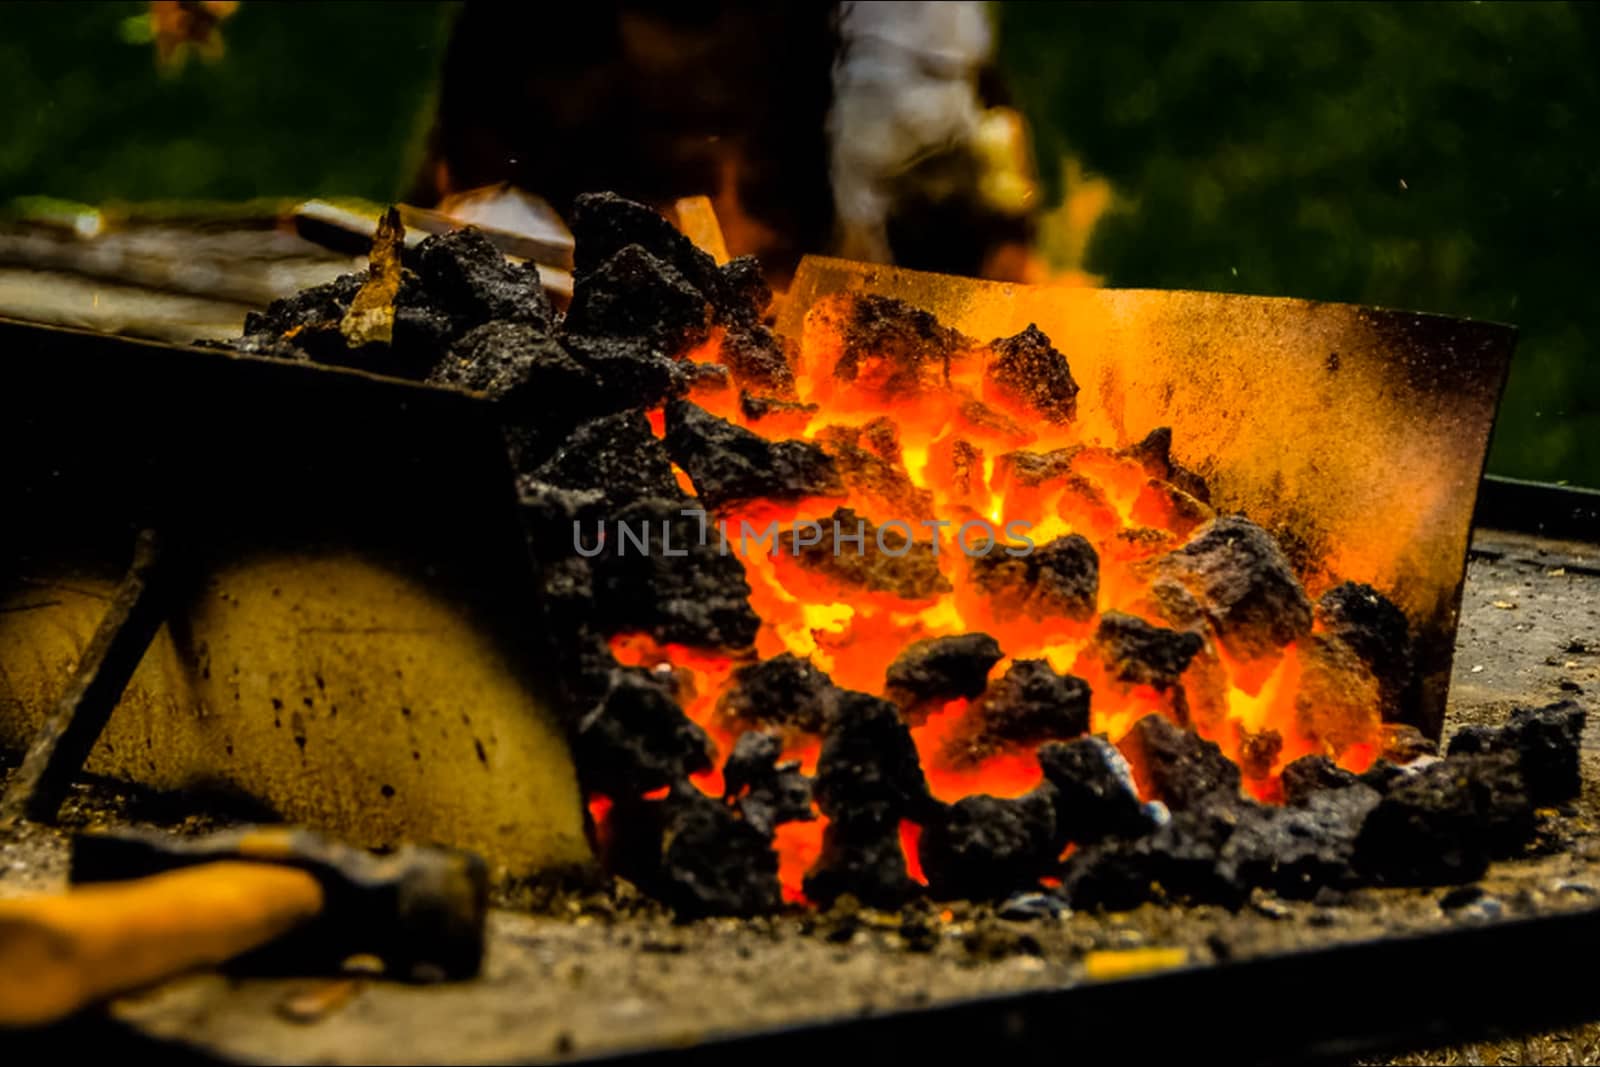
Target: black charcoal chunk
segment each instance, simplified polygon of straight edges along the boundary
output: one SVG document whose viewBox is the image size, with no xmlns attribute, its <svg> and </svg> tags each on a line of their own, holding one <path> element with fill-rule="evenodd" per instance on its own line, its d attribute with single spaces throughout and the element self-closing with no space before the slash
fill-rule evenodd
<svg viewBox="0 0 1600 1067">
<path fill-rule="evenodd" d="M 1449 741 L 1447 753 L 1451 755 L 1462 755 L 1483 754 L 1495 751 L 1507 751 L 1510 747 L 1505 736 L 1504 727 L 1484 724 L 1468 724 L 1459 728 Z"/>
<path fill-rule="evenodd" d="M 1380 801 L 1376 792 L 1358 784 L 1354 788 L 1317 793 L 1299 807 L 1284 808 L 1256 805 L 1243 806 L 1246 813 L 1218 854 L 1222 864 L 1243 887 L 1265 887 L 1280 896 L 1293 899 L 1309 899 L 1320 890 L 1349 888 L 1359 880 L 1353 864 L 1356 841 L 1367 816 Z"/>
<path fill-rule="evenodd" d="M 244 335 L 248 338 L 264 335 L 280 338 L 292 330 L 337 329 L 355 296 L 367 279 L 367 271 L 341 275 L 330 282 L 310 287 L 289 296 L 272 301 L 264 312 L 247 312 L 244 323 Z"/>
<path fill-rule="evenodd" d="M 981 794 L 966 797 L 946 808 L 925 825 L 919 841 L 919 855 L 931 895 L 937 899 L 1001 900 L 1020 889 L 1036 886 L 1039 878 L 1052 870 L 1060 850 L 1054 844 L 1056 838 L 1053 789 L 1047 784 L 1020 798 L 1006 799 Z"/>
<path fill-rule="evenodd" d="M 720 267 L 721 287 L 720 299 L 714 301 L 720 317 L 730 323 L 748 327 L 759 323 L 772 303 L 773 294 L 755 257 L 746 255 L 734 258 Z"/>
<path fill-rule="evenodd" d="M 593 573 L 587 562 L 580 557 L 554 558 L 542 567 L 539 578 L 543 617 L 552 628 L 569 626 L 591 622 L 595 613 L 595 603 Z"/>
<path fill-rule="evenodd" d="M 1050 482 L 1063 481 L 1072 476 L 1074 463 L 1083 450 L 1082 446 L 1069 446 L 1047 452 L 1015 451 L 1003 454 L 996 460 L 995 477 L 997 483 L 1034 487 Z"/>
<path fill-rule="evenodd" d="M 681 394 L 688 386 L 688 375 L 684 365 L 666 355 L 646 338 L 591 337 L 565 333 L 560 340 L 562 345 L 573 358 L 599 380 L 599 402 L 601 411 L 620 411 L 625 409 L 654 407 L 669 397 Z"/>
<path fill-rule="evenodd" d="M 750 588 L 739 557 L 722 553 L 715 537 L 708 532 L 702 544 L 702 518 L 682 513 L 694 503 L 681 497 L 640 499 L 616 509 L 601 551 L 591 559 L 596 603 L 596 624 L 605 634 L 645 630 L 659 642 L 742 650 L 753 643 L 761 622 L 749 604 Z M 594 548 L 592 532 L 584 535 L 585 547 Z"/>
<path fill-rule="evenodd" d="M 780 761 L 782 742 L 778 735 L 749 730 L 740 736 L 726 762 L 723 771 L 725 798 L 734 801 L 745 821 L 767 835 L 781 823 L 813 820 L 811 780 L 799 772 L 799 761 Z"/>
<path fill-rule="evenodd" d="M 607 857 L 612 868 L 673 909 L 680 921 L 711 916 L 753 916 L 775 911 L 782 905 L 777 860 L 769 835 L 740 817 L 734 809 L 684 783 L 677 783 L 663 800 L 618 804 L 608 816 L 613 836 Z"/>
<path fill-rule="evenodd" d="M 655 257 L 666 262 L 705 298 L 720 307 L 731 307 L 732 295 L 740 289 L 729 283 L 745 276 L 748 266 L 736 268 L 726 278 L 713 259 L 659 213 L 649 207 L 608 192 L 581 194 L 575 200 L 570 222 L 575 241 L 574 274 L 579 282 L 603 268 L 604 264 L 627 246 L 637 245 Z"/>
<path fill-rule="evenodd" d="M 554 316 L 536 268 L 530 264 L 512 264 L 482 231 L 469 227 L 446 234 L 431 236 L 403 254 L 408 267 L 413 265 L 432 303 L 449 313 L 458 333 L 489 321 L 524 322 L 548 333 Z"/>
<path fill-rule="evenodd" d="M 1538 708 L 1520 708 L 1513 711 L 1506 728 L 1511 742 L 1518 754 L 1522 772 L 1536 803 L 1556 803 L 1576 797 L 1581 789 L 1579 754 L 1582 734 L 1586 723 L 1586 712 L 1575 702 L 1569 699 Z"/>
<path fill-rule="evenodd" d="M 711 745 L 703 730 L 686 717 L 671 692 L 670 683 L 640 668 L 617 668 L 610 672 L 610 688 L 599 702 L 580 716 L 574 735 L 575 756 L 586 792 L 599 792 L 615 799 L 634 797 L 711 768 Z"/>
<path fill-rule="evenodd" d="M 820 409 L 818 405 L 805 403 L 742 390 L 740 397 L 740 410 L 746 420 L 759 421 L 770 416 L 781 416 L 785 415 L 808 418 Z"/>
<path fill-rule="evenodd" d="M 866 509 L 895 516 L 904 522 L 912 522 L 912 517 L 932 514 L 933 499 L 929 491 L 916 485 L 905 468 L 894 425 L 886 420 L 876 420 L 865 427 L 827 426 L 817 436 L 817 442 L 833 457 L 841 478 L 855 500 Z"/>
<path fill-rule="evenodd" d="M 999 619 L 1010 619 L 1022 616 L 1037 620 L 1065 618 L 1083 621 L 1093 617 L 1097 604 L 1099 577 L 1099 558 L 1092 545 L 1080 534 L 1072 534 L 1058 538 L 1017 557 L 994 545 L 987 554 L 971 558 L 971 574 L 978 589 L 989 599 L 991 608 Z"/>
<path fill-rule="evenodd" d="M 1237 798 L 1241 784 L 1241 772 L 1214 741 L 1205 740 L 1156 713 L 1139 719 L 1120 744 L 1136 774 L 1154 796 L 1176 812 L 1195 807 L 1208 797 Z"/>
<path fill-rule="evenodd" d="M 1112 676 L 1123 682 L 1166 689 L 1176 684 L 1205 641 L 1197 634 L 1153 625 L 1137 617 L 1117 612 L 1107 612 L 1102 616 L 1094 638 L 1095 648 Z"/>
<path fill-rule="evenodd" d="M 458 339 L 428 377 L 427 381 L 482 392 L 517 409 L 569 424 L 588 414 L 599 413 L 598 400 L 601 389 L 597 376 L 574 359 L 541 328 L 528 323 L 494 321 L 475 328 Z"/>
<path fill-rule="evenodd" d="M 1282 647 L 1308 634 L 1312 624 L 1312 606 L 1281 549 L 1269 533 L 1241 516 L 1219 518 L 1202 526 L 1185 545 L 1163 557 L 1156 565 L 1157 576 L 1178 582 L 1194 597 L 1228 649 L 1240 658 L 1257 659 L 1277 654 Z"/>
<path fill-rule="evenodd" d="M 668 263 L 637 245 L 628 245 L 578 281 L 562 327 L 567 336 L 644 338 L 668 355 L 677 355 L 708 337 L 710 322 L 705 296 Z"/>
<path fill-rule="evenodd" d="M 884 700 L 861 692 L 841 690 L 836 693 L 817 765 L 814 792 L 819 809 L 833 820 L 868 810 L 881 812 L 885 818 L 915 817 L 931 803 L 917 750 L 896 706 Z"/>
<path fill-rule="evenodd" d="M 692 362 L 683 367 L 682 371 L 687 388 L 693 392 L 720 393 L 734 387 L 731 373 L 727 367 L 718 363 Z"/>
<path fill-rule="evenodd" d="M 1369 746 L 1381 737 L 1382 728 L 1379 687 L 1368 669 L 1346 644 L 1329 634 L 1317 633 L 1300 643 L 1298 687 L 1294 700 L 1296 722 L 1302 734 L 1337 756 L 1356 746 Z"/>
<path fill-rule="evenodd" d="M 1131 769 L 1118 749 L 1103 737 L 1090 735 L 1065 742 L 1046 743 L 1038 749 L 1038 759 L 1047 781 L 1055 788 L 1057 846 L 1073 843 L 1090 846 L 1107 838 L 1138 838 L 1157 829 L 1165 817 L 1161 806 L 1140 802 Z"/>
<path fill-rule="evenodd" d="M 822 732 L 836 692 L 831 680 L 807 660 L 786 651 L 772 658 L 735 669 L 730 684 L 719 700 L 717 712 L 724 721 L 734 725 L 768 727 L 814 734 Z"/>
<path fill-rule="evenodd" d="M 942 756 L 953 766 L 973 766 L 999 751 L 1049 741 L 1065 741 L 1079 736 L 1088 729 L 1091 692 L 1086 682 L 1075 676 L 1057 673 L 1045 659 L 1014 661 L 1003 676 L 994 681 L 968 711 L 962 724 L 949 741 Z"/>
<path fill-rule="evenodd" d="M 1242 817 L 1254 817 L 1250 805 L 1236 799 L 1213 797 L 1194 809 L 1178 813 L 1151 833 L 1135 838 L 1112 838 L 1079 850 L 1070 855 L 1063 871 L 1063 890 L 1074 909 L 1128 910 L 1150 901 L 1167 899 L 1237 908 L 1247 900 L 1250 887 L 1241 881 L 1234 866 L 1223 862 L 1222 851 Z"/>
<path fill-rule="evenodd" d="M 1200 475 L 1184 467 L 1171 456 L 1172 434 L 1170 427 L 1157 427 L 1149 432 L 1143 439 L 1123 450 L 1121 454 L 1139 463 L 1144 472 L 1152 478 L 1168 483 L 1193 500 L 1203 504 L 1211 504 L 1210 488 Z"/>
<path fill-rule="evenodd" d="M 895 298 L 873 295 L 849 296 L 840 327 L 842 350 L 834 371 L 835 378 L 851 382 L 866 377 L 888 394 L 912 394 L 924 386 L 947 381 L 950 364 L 957 354 L 973 347 L 973 341 L 939 322 L 933 314 Z"/>
<path fill-rule="evenodd" d="M 994 354 L 986 370 L 986 377 L 1001 393 L 1025 405 L 1051 423 L 1068 423 L 1075 417 L 1078 386 L 1073 377 L 1067 360 L 1035 325 L 1031 324 L 1024 331 L 1011 337 L 993 341 L 990 346 Z"/>
<path fill-rule="evenodd" d="M 904 709 L 923 708 L 953 699 L 976 697 L 985 690 L 989 671 L 1004 656 L 998 642 L 986 633 L 967 634 L 919 640 L 906 647 L 887 669 L 885 694 Z"/>
<path fill-rule="evenodd" d="M 821 851 L 816 863 L 803 879 L 803 890 L 808 900 L 826 908 L 847 893 L 866 906 L 888 909 L 898 908 L 920 894 L 920 887 L 909 877 L 900 838 L 900 819 L 875 807 L 834 815 L 824 829 Z"/>
<path fill-rule="evenodd" d="M 1145 437 L 1124 451 L 1125 455 L 1139 463 L 1146 474 L 1153 478 L 1165 480 L 1170 477 L 1172 469 L 1171 449 L 1172 433 L 1170 427 L 1162 426 L 1151 430 Z"/>
<path fill-rule="evenodd" d="M 1280 778 L 1285 802 L 1290 805 L 1299 806 L 1306 804 L 1316 795 L 1324 791 L 1346 789 L 1362 784 L 1361 779 L 1355 774 L 1340 767 L 1326 755 L 1311 754 L 1297 758 L 1284 767 Z"/>
<path fill-rule="evenodd" d="M 614 510 L 624 504 L 646 498 L 682 498 L 665 446 L 652 432 L 648 420 L 639 412 L 622 412 L 583 423 L 560 445 L 552 457 L 530 474 L 532 480 L 565 489 L 598 491 Z M 684 497 L 683 507 L 694 506 Z"/>
<path fill-rule="evenodd" d="M 1386 722 L 1381 725 L 1380 738 L 1380 756 L 1396 763 L 1407 764 L 1425 757 L 1435 757 L 1439 755 L 1439 747 L 1437 743 L 1423 734 L 1417 727 L 1404 723 Z"/>
<path fill-rule="evenodd" d="M 934 542 L 908 539 L 900 527 L 888 525 L 881 529 L 849 508 L 840 507 L 829 517 L 818 521 L 820 533 L 797 523 L 777 534 L 778 554 L 793 557 L 800 566 L 846 585 L 869 591 L 889 593 L 908 600 L 924 600 L 952 591 L 952 587 L 939 568 Z"/>
<path fill-rule="evenodd" d="M 609 518 L 606 496 L 598 489 L 573 489 L 556 486 L 530 476 L 517 479 L 517 489 L 523 528 L 529 545 L 536 559 L 546 565 L 559 560 L 577 557 L 574 548 L 574 525 L 587 544 L 592 544 L 600 523 Z"/>
<path fill-rule="evenodd" d="M 1270 777 L 1272 769 L 1277 763 L 1283 747 L 1283 738 L 1279 731 L 1268 728 L 1253 732 L 1241 727 L 1238 738 L 1239 750 L 1237 760 L 1243 777 L 1257 782 Z M 1184 703 L 1180 705 L 1187 712 L 1187 695 L 1183 693 Z"/>
<path fill-rule="evenodd" d="M 1579 755 L 1586 714 L 1574 701 L 1565 700 L 1542 707 L 1514 709 L 1506 725 L 1499 727 L 1468 726 L 1459 731 L 1450 739 L 1449 754 L 1508 753 L 1515 755 L 1530 796 L 1536 805 L 1548 806 L 1572 799 L 1582 790 Z"/>
<path fill-rule="evenodd" d="M 727 365 L 740 388 L 769 396 L 792 397 L 795 389 L 794 373 L 781 341 L 764 325 L 730 327 L 722 339 L 719 358 Z"/>
<path fill-rule="evenodd" d="M 558 629 L 552 628 L 550 639 L 555 661 L 564 666 L 556 675 L 557 707 L 575 736 L 584 715 L 603 703 L 615 686 L 617 671 L 621 669 L 605 637 L 581 621 L 571 620 Z M 647 673 L 646 677 L 654 680 L 664 695 L 675 696 L 677 688 L 672 678 Z"/>
<path fill-rule="evenodd" d="M 809 441 L 794 440 L 774 442 L 717 417 L 689 401 L 675 400 L 666 405 L 666 444 L 668 456 L 689 474 L 700 500 L 708 507 L 719 508 L 729 503 L 754 499 L 787 500 L 840 493 L 844 490 L 831 457 Z"/>
<path fill-rule="evenodd" d="M 1409 622 L 1399 607 L 1373 587 L 1363 583 L 1345 582 L 1324 594 L 1317 603 L 1315 614 L 1324 631 L 1339 639 L 1354 652 L 1378 680 L 1382 694 L 1385 719 L 1394 720 L 1405 711 L 1406 694 L 1413 681 L 1413 653 Z"/>
<path fill-rule="evenodd" d="M 1457 884 L 1480 879 L 1492 857 L 1513 854 L 1532 837 L 1536 826 L 1532 807 L 1515 757 L 1505 754 L 1486 755 L 1454 755 L 1422 769 L 1391 785 L 1365 822 L 1357 842 L 1356 859 L 1367 878 L 1386 884 L 1403 885 Z"/>
</svg>

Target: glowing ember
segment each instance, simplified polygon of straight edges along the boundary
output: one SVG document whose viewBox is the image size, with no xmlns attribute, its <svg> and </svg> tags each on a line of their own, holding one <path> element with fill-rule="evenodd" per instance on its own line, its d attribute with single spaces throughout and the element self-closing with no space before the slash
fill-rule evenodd
<svg viewBox="0 0 1600 1067">
<path fill-rule="evenodd" d="M 1242 771 L 1245 790 L 1261 799 L 1276 799 L 1282 767 L 1307 753 L 1324 753 L 1349 770 L 1363 771 L 1379 750 L 1383 696 L 1372 673 L 1326 630 L 1274 542 L 1255 527 L 1213 515 L 1202 479 L 1171 462 L 1160 431 L 1139 442 L 1108 440 L 1086 430 L 1107 420 L 1086 417 L 1067 362 L 1037 330 L 986 344 L 963 337 L 921 312 L 878 298 L 835 297 L 814 306 L 793 360 L 793 393 L 742 399 L 724 376 L 698 375 L 688 398 L 702 409 L 768 441 L 810 442 L 833 460 L 838 478 L 818 493 L 797 482 L 790 499 L 728 500 L 710 515 L 744 563 L 761 629 L 752 649 L 736 652 L 661 645 L 635 633 L 611 639 L 621 664 L 672 669 L 685 712 L 716 743 L 719 767 L 743 730 L 768 725 L 728 711 L 737 668 L 789 654 L 843 687 L 890 698 L 906 713 L 933 797 L 946 803 L 977 794 L 1018 798 L 1041 783 L 1037 746 L 1084 730 L 1063 712 L 1088 683 L 1087 729 L 1120 743 L 1140 718 L 1157 712 L 1217 743 Z M 825 820 L 779 825 L 775 845 L 786 899 L 801 900 L 800 880 L 821 852 Z M 819 757 L 818 723 L 783 726 L 784 753 L 811 774 Z M 924 645 L 893 686 L 889 669 L 918 641 L 982 634 L 998 642 L 999 661 L 980 640 L 945 648 Z M 901 831 L 911 877 L 923 882 L 914 822 Z M 721 362 L 719 334 L 689 354 L 697 366 Z M 709 794 L 723 795 L 720 770 L 694 779 Z M 670 438 L 672 419 L 658 410 L 650 415 L 656 434 Z M 939 700 L 937 671 L 949 671 L 951 690 Z M 752 539 L 775 521 L 780 532 L 765 542 Z M 1313 592 L 1338 584 L 1323 571 Z"/>
</svg>

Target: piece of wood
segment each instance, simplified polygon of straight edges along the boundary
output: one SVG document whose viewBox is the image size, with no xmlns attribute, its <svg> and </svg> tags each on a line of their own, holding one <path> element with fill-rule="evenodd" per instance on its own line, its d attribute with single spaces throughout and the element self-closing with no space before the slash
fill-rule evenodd
<svg viewBox="0 0 1600 1067">
<path fill-rule="evenodd" d="M 263 945 L 320 914 L 324 903 L 322 888 L 314 876 L 298 868 L 250 862 L 218 862 L 130 881 L 86 886 L 64 893 L 0 901 L 0 1026 L 37 1026 L 61 1019 L 100 1000 L 202 967 L 214 966 Z"/>
</svg>

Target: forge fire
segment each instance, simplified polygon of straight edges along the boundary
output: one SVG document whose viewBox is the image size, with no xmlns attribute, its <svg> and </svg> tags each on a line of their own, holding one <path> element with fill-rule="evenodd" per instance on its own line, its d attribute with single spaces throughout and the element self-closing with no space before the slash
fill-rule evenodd
<svg viewBox="0 0 1600 1067">
<path fill-rule="evenodd" d="M 1035 326 L 1001 338 L 967 337 L 912 303 L 864 293 L 833 294 L 810 305 L 798 336 L 778 337 L 767 323 L 772 296 L 751 259 L 719 265 L 653 211 L 604 193 L 577 201 L 575 291 L 564 317 L 550 309 L 531 269 L 511 266 L 473 230 L 422 241 L 392 276 L 392 333 L 380 346 L 338 329 L 363 283 L 358 276 L 280 303 L 248 325 L 240 350 L 377 369 L 485 392 L 499 405 L 544 596 L 541 608 L 602 862 L 685 915 L 765 913 L 788 904 L 898 906 L 916 898 L 1018 901 L 1023 908 L 1128 907 L 1157 897 L 1238 905 L 1256 887 L 1306 897 L 1325 887 L 1463 882 L 1533 838 L 1535 808 L 1575 796 L 1582 711 L 1570 703 L 1520 710 L 1506 726 L 1458 738 L 1444 758 L 1419 727 L 1414 623 L 1385 591 L 1349 579 L 1292 530 L 1214 508 L 1206 470 L 1184 467 L 1164 426 L 1127 440 L 1104 433 L 1066 352 Z"/>
</svg>

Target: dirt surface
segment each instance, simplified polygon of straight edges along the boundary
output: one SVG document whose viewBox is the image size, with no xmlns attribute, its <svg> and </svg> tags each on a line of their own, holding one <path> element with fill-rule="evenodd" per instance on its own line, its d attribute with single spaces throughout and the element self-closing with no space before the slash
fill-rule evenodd
<svg viewBox="0 0 1600 1067">
<path fill-rule="evenodd" d="M 713 920 L 681 925 L 628 892 L 520 894 L 516 902 L 539 910 L 496 909 L 485 975 L 472 983 L 416 987 L 356 977 L 310 981 L 196 975 L 114 1004 L 114 1015 L 155 1036 L 185 1039 L 219 1055 L 254 1061 L 385 1062 L 547 1060 L 693 1040 L 707 1034 L 923 1005 L 984 993 L 1057 986 L 1088 980 L 1102 967 L 1203 962 L 1589 906 L 1600 896 L 1600 715 L 1593 715 L 1585 740 L 1583 797 L 1565 810 L 1541 813 L 1541 842 L 1526 859 L 1497 864 L 1481 884 L 1483 895 L 1464 906 L 1440 907 L 1447 890 L 1361 890 L 1297 903 L 1259 894 L 1242 911 L 1148 906 L 1120 915 L 1073 914 L 1029 921 L 1001 920 L 990 907 L 924 907 L 892 915 L 847 909 L 751 921 Z M 1464 599 L 1447 732 L 1467 723 L 1498 723 L 1514 705 L 1572 696 L 1589 706 L 1600 687 L 1600 554 L 1594 549 L 1484 532 L 1475 541 Z M 1516 1041 L 1437 1050 L 1393 1061 L 1600 1063 L 1600 1024 Z M 0 838 L 0 896 L 59 886 L 65 879 L 65 836 L 33 828 Z M 79 789 L 64 820 L 68 828 L 116 819 L 204 830 L 206 822 L 103 787 Z"/>
</svg>

